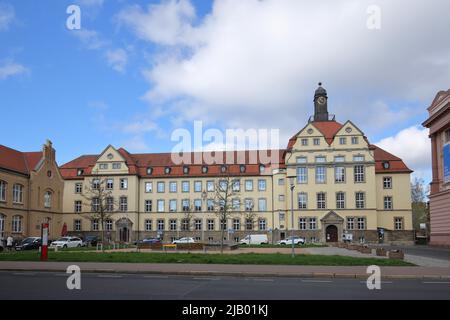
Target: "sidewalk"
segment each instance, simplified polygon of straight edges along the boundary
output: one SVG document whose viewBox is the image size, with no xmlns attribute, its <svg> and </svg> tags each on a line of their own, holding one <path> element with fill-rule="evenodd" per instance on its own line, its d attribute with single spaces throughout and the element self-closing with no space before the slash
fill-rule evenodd
<svg viewBox="0 0 450 320">
<path fill-rule="evenodd" d="M 84 262 L 73 263 L 63 262 L 16 262 L 0 261 L 0 271 L 36 271 L 65 272 L 68 266 L 74 264 L 79 266 L 82 272 L 109 273 L 136 273 L 178 275 L 228 276 L 249 277 L 316 277 L 339 278 L 367 278 L 366 267 L 362 266 L 337 267 L 331 266 L 302 266 L 280 265 L 230 265 L 208 264 L 157 264 L 135 263 L 106 263 Z M 381 272 L 382 278 L 417 279 L 441 279 L 450 280 L 450 268 L 428 267 L 381 267 Z"/>
</svg>

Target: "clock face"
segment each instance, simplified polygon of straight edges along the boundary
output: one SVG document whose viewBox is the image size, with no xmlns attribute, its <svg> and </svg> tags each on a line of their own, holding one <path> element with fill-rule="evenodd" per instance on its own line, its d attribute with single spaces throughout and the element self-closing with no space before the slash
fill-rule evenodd
<svg viewBox="0 0 450 320">
<path fill-rule="evenodd" d="M 325 104 L 326 100 L 326 98 L 322 96 L 323 97 L 319 97 L 318 99 L 318 103 L 322 105 Z"/>
</svg>

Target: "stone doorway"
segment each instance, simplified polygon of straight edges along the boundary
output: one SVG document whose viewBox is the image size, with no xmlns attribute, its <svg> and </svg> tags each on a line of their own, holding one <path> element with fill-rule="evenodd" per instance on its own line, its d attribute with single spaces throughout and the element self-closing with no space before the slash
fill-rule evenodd
<svg viewBox="0 0 450 320">
<path fill-rule="evenodd" d="M 326 242 L 338 242 L 338 228 L 334 225 L 330 225 L 326 227 Z"/>
<path fill-rule="evenodd" d="M 133 224 L 129 219 L 125 218 L 120 218 L 116 223 L 116 231 L 117 229 L 116 237 L 116 241 L 117 241 L 124 243 L 128 243 L 132 241 L 131 236 L 132 226 Z"/>
</svg>

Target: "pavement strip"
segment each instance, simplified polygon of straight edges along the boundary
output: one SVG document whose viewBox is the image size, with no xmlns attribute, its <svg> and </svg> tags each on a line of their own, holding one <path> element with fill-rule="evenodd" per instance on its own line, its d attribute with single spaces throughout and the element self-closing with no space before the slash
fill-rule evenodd
<svg viewBox="0 0 450 320">
<path fill-rule="evenodd" d="M 450 282 L 436 281 L 424 281 L 421 283 L 426 284 L 450 284 Z"/>
<path fill-rule="evenodd" d="M 330 283 L 334 281 L 330 280 L 309 280 L 301 279 L 301 282 L 312 283 Z"/>
</svg>

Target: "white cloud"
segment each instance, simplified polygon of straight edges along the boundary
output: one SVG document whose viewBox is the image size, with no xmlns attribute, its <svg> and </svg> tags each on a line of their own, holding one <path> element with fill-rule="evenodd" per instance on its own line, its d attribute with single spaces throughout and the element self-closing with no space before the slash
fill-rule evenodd
<svg viewBox="0 0 450 320">
<path fill-rule="evenodd" d="M 385 150 L 403 159 L 407 166 L 413 170 L 418 172 L 415 173 L 421 177 L 428 176 L 431 168 L 431 144 L 428 135 L 428 129 L 417 126 L 413 126 L 402 130 L 394 136 L 383 139 L 375 144 Z"/>
<path fill-rule="evenodd" d="M 4 80 L 10 77 L 23 74 L 29 73 L 29 69 L 22 65 L 14 62 L 8 62 L 1 66 L 0 67 L 0 80 Z"/>
<path fill-rule="evenodd" d="M 188 0 L 167 0 L 159 4 L 151 4 L 147 6 L 147 11 L 143 11 L 141 7 L 137 5 L 131 6 L 120 12 L 117 16 L 118 22 L 131 26 L 138 36 L 143 39 L 167 45 L 172 45 L 187 42 L 189 35 L 192 30 L 191 23 L 195 17 L 195 9 Z"/>
<path fill-rule="evenodd" d="M 147 120 L 143 119 L 145 120 L 140 120 L 129 123 L 122 126 L 122 130 L 124 133 L 139 134 L 145 133 L 147 132 L 156 131 L 158 128 L 157 124 L 154 122 Z"/>
<path fill-rule="evenodd" d="M 122 144 L 125 149 L 130 152 L 147 152 L 149 151 L 149 147 L 146 142 L 143 136 L 135 136 L 130 139 L 126 141 Z"/>
<path fill-rule="evenodd" d="M 8 30 L 11 23 L 14 21 L 15 17 L 15 11 L 13 6 L 9 4 L 5 3 L 0 3 L 0 31 Z"/>
<path fill-rule="evenodd" d="M 450 82 L 450 42 L 435 40 L 448 38 L 450 19 L 442 19 L 442 12 L 450 11 L 450 1 L 436 0 L 431 4 L 423 2 L 375 0 L 334 0 L 321 3 L 295 0 L 251 0 L 245 1 L 223 0 L 214 2 L 212 13 L 198 20 L 189 1 L 171 0 L 143 9 L 137 6 L 130 7 L 118 15 L 118 20 L 132 30 L 139 38 L 152 42 L 161 48 L 144 74 L 151 87 L 145 97 L 154 108 L 163 106 L 167 112 L 186 120 L 199 119 L 218 122 L 231 127 L 273 127 L 282 129 L 282 135 L 290 135 L 303 126 L 308 117 L 313 111 L 313 92 L 318 81 L 323 81 L 329 93 L 329 112 L 337 114 L 337 120 L 343 122 L 349 118 L 365 131 L 378 133 L 383 127 L 405 123 L 416 110 L 409 106 L 418 101 L 424 105 L 423 112 L 437 91 Z M 381 30 L 367 30 L 367 7 L 372 4 L 381 6 L 382 20 Z"/>
<path fill-rule="evenodd" d="M 108 65 L 118 72 L 123 73 L 125 72 L 125 69 L 128 61 L 128 57 L 127 52 L 123 49 L 117 49 L 113 50 L 107 50 L 105 54 L 105 56 L 107 60 Z"/>
<path fill-rule="evenodd" d="M 78 0 L 78 3 L 83 6 L 92 7 L 102 6 L 104 2 L 104 0 Z"/>
<path fill-rule="evenodd" d="M 83 28 L 79 30 L 71 30 L 70 33 L 77 37 L 87 49 L 94 50 L 102 49 L 102 48 L 106 47 L 109 43 L 107 40 L 103 39 L 103 38 L 97 31 L 84 28 Z"/>
</svg>

